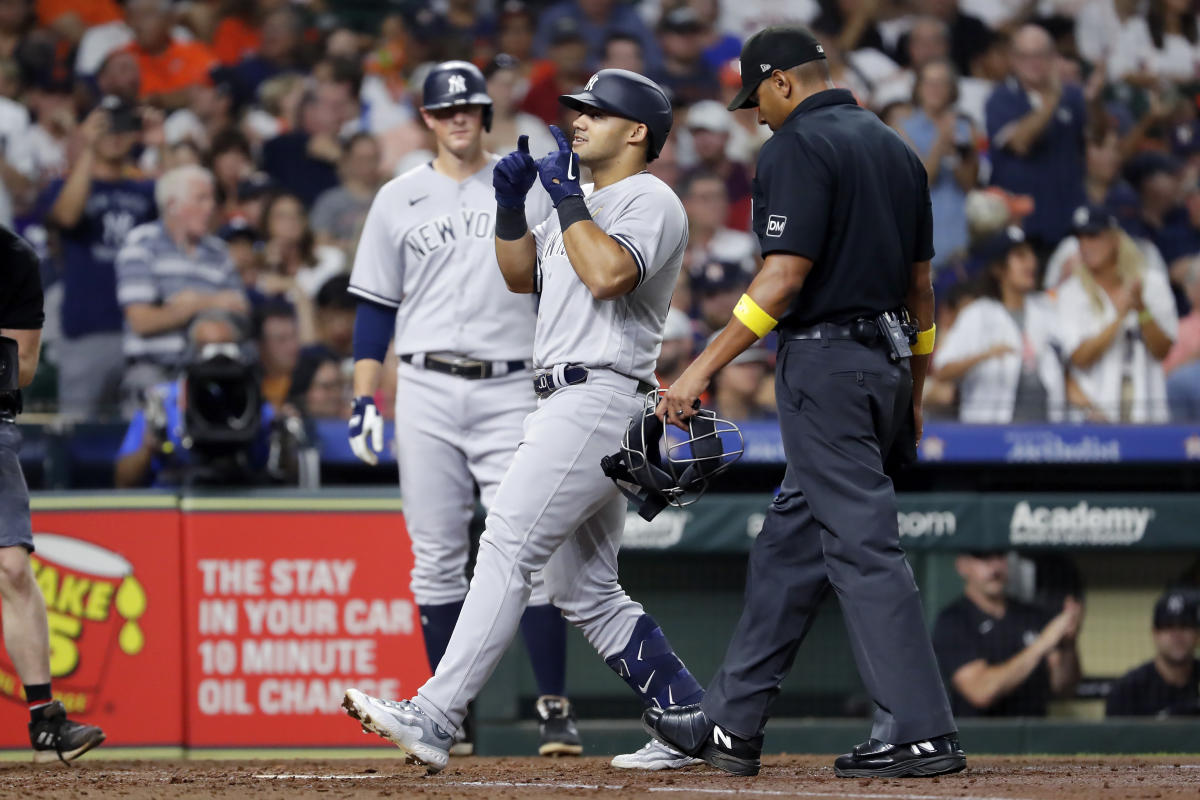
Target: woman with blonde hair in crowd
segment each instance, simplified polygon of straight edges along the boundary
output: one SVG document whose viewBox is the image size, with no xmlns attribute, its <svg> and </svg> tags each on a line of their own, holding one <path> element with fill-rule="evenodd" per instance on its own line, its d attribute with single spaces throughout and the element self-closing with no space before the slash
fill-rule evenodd
<svg viewBox="0 0 1200 800">
<path fill-rule="evenodd" d="M 1072 219 L 1079 244 L 1079 266 L 1057 292 L 1064 353 L 1075 385 L 1070 401 L 1089 418 L 1120 422 L 1166 422 L 1168 418 L 1165 378 L 1162 363 L 1179 331 L 1174 298 L 1164 272 L 1149 268 L 1136 243 L 1118 227 L 1115 217 L 1099 206 L 1080 206 Z"/>
<path fill-rule="evenodd" d="M 934 353 L 936 380 L 959 385 L 959 421 L 970 423 L 995 423 L 1060 421 L 1063 417 L 1065 391 L 1062 362 L 1056 349 L 1058 322 L 1053 302 L 1037 290 L 1037 259 L 1020 228 L 1012 225 L 979 243 L 972 253 L 987 265 L 980 277 L 980 296 L 964 307 Z"/>
</svg>

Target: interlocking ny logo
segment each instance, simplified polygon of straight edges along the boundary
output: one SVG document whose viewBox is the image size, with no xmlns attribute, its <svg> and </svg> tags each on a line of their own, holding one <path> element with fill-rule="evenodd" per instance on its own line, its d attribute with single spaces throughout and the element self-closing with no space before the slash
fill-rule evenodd
<svg viewBox="0 0 1200 800">
<path fill-rule="evenodd" d="M 598 79 L 598 74 L 595 74 L 590 78 L 585 87 L 585 91 L 591 91 L 594 87 Z"/>
<path fill-rule="evenodd" d="M 464 76 L 460 75 L 450 75 L 448 79 L 448 92 L 452 94 L 465 93 L 466 91 L 466 81 Z"/>
<path fill-rule="evenodd" d="M 777 215 L 769 215 L 766 231 L 766 236 L 771 237 L 778 237 L 782 236 L 787 220 L 787 216 Z"/>
</svg>

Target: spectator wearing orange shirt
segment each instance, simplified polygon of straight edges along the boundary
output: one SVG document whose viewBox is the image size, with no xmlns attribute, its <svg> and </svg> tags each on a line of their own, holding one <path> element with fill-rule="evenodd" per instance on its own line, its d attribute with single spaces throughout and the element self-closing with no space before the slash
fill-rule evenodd
<svg viewBox="0 0 1200 800">
<path fill-rule="evenodd" d="M 115 0 L 51 0 L 36 0 L 36 10 L 39 26 L 51 28 L 72 42 L 77 42 L 87 28 L 121 19 L 122 15 L 121 10 Z"/>
<path fill-rule="evenodd" d="M 212 36 L 212 50 L 218 61 L 225 66 L 233 66 L 243 59 L 258 52 L 261 42 L 259 11 L 255 0 L 236 0 L 227 4 Z"/>
<path fill-rule="evenodd" d="M 189 104 L 193 87 L 211 84 L 209 73 L 218 63 L 211 50 L 202 43 L 176 40 L 171 34 L 171 13 L 169 0 L 129 0 L 129 21 L 134 33 L 134 40 L 126 49 L 138 58 L 141 77 L 141 99 L 164 108 L 175 109 Z"/>
</svg>

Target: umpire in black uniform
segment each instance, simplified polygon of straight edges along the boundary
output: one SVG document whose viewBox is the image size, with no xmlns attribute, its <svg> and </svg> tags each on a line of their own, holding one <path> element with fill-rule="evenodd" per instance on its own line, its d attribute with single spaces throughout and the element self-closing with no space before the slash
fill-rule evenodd
<svg viewBox="0 0 1200 800">
<path fill-rule="evenodd" d="M 20 680 L 30 712 L 29 733 L 35 761 L 73 760 L 102 742 L 106 736 L 100 728 L 68 720 L 63 703 L 52 697 L 47 616 L 44 598 L 34 578 L 28 558 L 34 547 L 31 527 L 30 498 L 18 458 L 21 439 L 15 420 L 21 409 L 20 388 L 31 383 L 38 364 L 44 312 L 38 257 L 28 243 L 0 224 L 0 597 L 4 613 L 4 646 Z"/>
<path fill-rule="evenodd" d="M 647 710 L 642 720 L 650 733 L 664 743 L 736 775 L 757 774 L 763 733 L 773 701 L 829 587 L 837 591 L 860 675 L 877 708 L 870 739 L 834 762 L 839 776 L 935 775 L 962 770 L 965 760 L 923 616 L 917 587 L 899 541 L 895 495 L 884 465 L 914 459 L 921 428 L 921 391 L 933 342 L 932 221 L 926 172 L 916 154 L 872 113 L 857 106 L 851 92 L 833 87 L 822 47 L 805 28 L 782 26 L 767 28 L 746 41 L 741 57 L 742 89 L 729 108 L 758 107 L 758 118 L 775 132 L 759 154 L 753 197 L 754 228 L 765 256 L 764 266 L 736 307 L 735 319 L 670 388 L 656 409 L 659 416 L 683 427 L 714 373 L 778 324 L 777 403 L 788 468 L 750 555 L 744 610 L 722 664 L 700 705 Z"/>
</svg>

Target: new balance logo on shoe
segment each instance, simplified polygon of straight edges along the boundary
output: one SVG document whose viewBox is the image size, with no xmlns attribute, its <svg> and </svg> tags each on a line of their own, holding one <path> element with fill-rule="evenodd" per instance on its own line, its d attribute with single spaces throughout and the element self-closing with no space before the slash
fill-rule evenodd
<svg viewBox="0 0 1200 800">
<path fill-rule="evenodd" d="M 922 750 L 926 753 L 934 753 L 936 749 L 929 741 L 922 741 L 911 745 L 910 748 L 914 755 L 918 756 L 922 755 Z"/>
<path fill-rule="evenodd" d="M 713 732 L 713 737 L 714 743 L 728 750 L 732 750 L 733 746 L 732 739 L 730 735 L 719 727 L 714 725 Z"/>
</svg>

